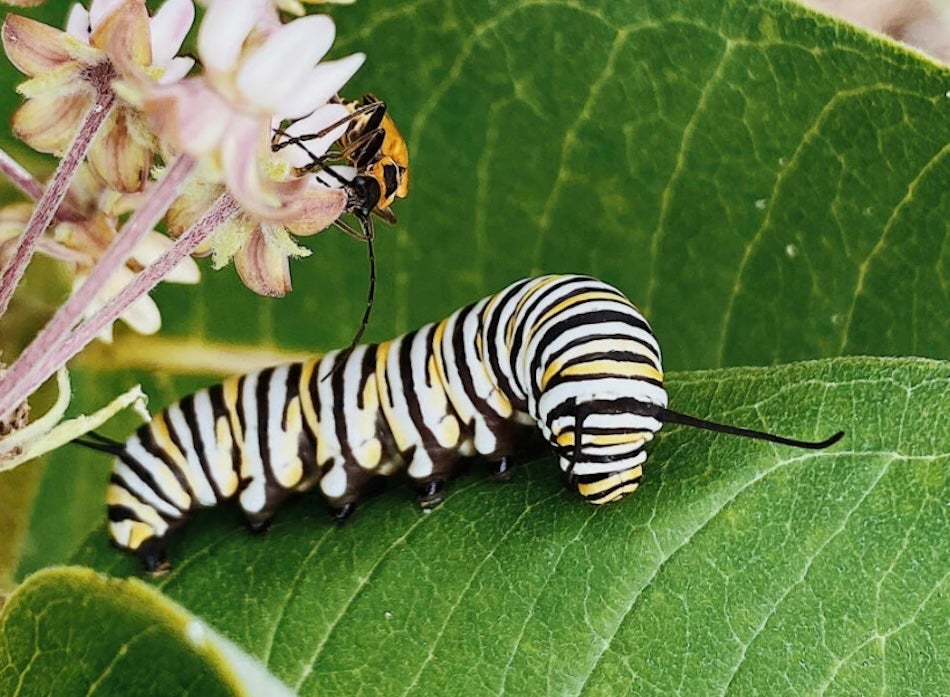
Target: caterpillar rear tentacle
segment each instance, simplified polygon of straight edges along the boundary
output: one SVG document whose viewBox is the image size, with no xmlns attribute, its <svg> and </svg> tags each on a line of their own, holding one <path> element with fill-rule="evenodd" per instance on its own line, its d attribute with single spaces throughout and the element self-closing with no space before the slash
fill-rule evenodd
<svg viewBox="0 0 950 697">
<path fill-rule="evenodd" d="M 439 504 L 458 460 L 476 455 L 490 460 L 493 477 L 507 479 L 514 461 L 542 442 L 553 448 L 565 481 L 591 504 L 605 504 L 635 491 L 641 482 L 647 444 L 666 421 L 802 447 L 825 447 L 838 441 L 840 433 L 821 443 L 798 441 L 699 419 L 668 410 L 659 346 L 647 322 L 620 291 L 596 279 L 571 274 L 522 280 L 435 323 L 382 344 L 367 345 L 234 378 L 191 395 L 163 410 L 122 444 L 97 437 L 79 443 L 117 456 L 107 493 L 109 533 L 114 544 L 137 555 L 150 572 L 166 569 L 165 547 L 168 536 L 196 510 L 236 497 L 252 531 L 263 531 L 286 497 L 318 486 L 337 522 L 347 521 L 370 480 L 405 470 L 416 487 L 419 504 L 425 509 Z"/>
</svg>

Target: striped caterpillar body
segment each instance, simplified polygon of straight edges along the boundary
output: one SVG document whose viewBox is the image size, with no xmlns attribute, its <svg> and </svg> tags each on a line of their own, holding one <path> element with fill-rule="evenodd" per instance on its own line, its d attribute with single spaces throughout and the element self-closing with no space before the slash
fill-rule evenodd
<svg viewBox="0 0 950 697">
<path fill-rule="evenodd" d="M 405 469 L 419 490 L 419 503 L 428 508 L 441 502 L 443 486 L 461 457 L 478 455 L 494 462 L 495 475 L 504 476 L 523 446 L 541 439 L 552 447 L 566 482 L 590 503 L 604 505 L 636 490 L 641 480 L 646 445 L 665 422 L 673 422 L 804 447 L 826 447 L 841 437 L 840 433 L 821 443 L 810 443 L 708 422 L 667 410 L 660 350 L 648 323 L 620 291 L 594 278 L 572 275 L 555 275 L 522 280 L 437 322 L 392 340 L 236 377 L 187 397 L 158 414 L 121 445 L 101 437 L 78 443 L 117 455 L 107 493 L 110 538 L 117 547 L 136 553 L 150 572 L 164 569 L 167 535 L 186 521 L 192 511 L 236 497 L 252 530 L 264 530 L 286 496 L 318 486 L 339 521 L 351 514 L 368 480 Z"/>
</svg>

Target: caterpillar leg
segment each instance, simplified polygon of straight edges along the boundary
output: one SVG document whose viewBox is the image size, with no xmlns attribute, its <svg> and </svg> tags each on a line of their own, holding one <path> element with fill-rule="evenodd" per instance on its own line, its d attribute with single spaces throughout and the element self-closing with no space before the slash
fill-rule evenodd
<svg viewBox="0 0 950 697">
<path fill-rule="evenodd" d="M 437 506 L 443 502 L 444 498 L 444 489 L 445 481 L 441 479 L 434 479 L 423 483 L 417 490 L 417 500 L 420 507 L 424 510 L 429 510 Z"/>
<path fill-rule="evenodd" d="M 511 480 L 512 476 L 512 471 L 515 464 L 512 457 L 504 456 L 498 460 L 490 463 L 490 475 L 491 479 L 497 482 L 507 482 Z"/>
<path fill-rule="evenodd" d="M 268 517 L 254 518 L 248 517 L 245 522 L 246 527 L 249 533 L 256 535 L 262 534 L 268 531 L 273 520 L 273 516 L 266 516 Z"/>
<path fill-rule="evenodd" d="M 334 522 L 342 525 L 348 521 L 352 516 L 356 509 L 356 504 L 352 502 L 348 502 L 338 507 L 329 507 L 329 513 Z"/>
<path fill-rule="evenodd" d="M 170 570 L 171 566 L 167 559 L 167 553 L 165 539 L 161 537 L 153 537 L 143 542 L 135 551 L 135 554 L 139 559 L 148 573 L 155 576 L 164 575 Z"/>
<path fill-rule="evenodd" d="M 502 434 L 498 449 L 493 453 L 489 455 L 489 472 L 492 480 L 498 482 L 509 482 L 512 478 L 515 467 L 543 456 L 549 449 L 549 445 L 540 434 L 537 429 L 518 424 Z"/>
</svg>

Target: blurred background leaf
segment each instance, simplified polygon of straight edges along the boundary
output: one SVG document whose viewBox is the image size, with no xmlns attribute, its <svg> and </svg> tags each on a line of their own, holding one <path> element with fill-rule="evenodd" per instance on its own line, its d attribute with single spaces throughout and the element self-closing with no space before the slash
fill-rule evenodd
<svg viewBox="0 0 950 697">
<path fill-rule="evenodd" d="M 10 696 L 132 694 L 138 697 L 176 695 L 289 697 L 291 693 L 256 662 L 191 615 L 139 580 L 108 579 L 86 568 L 58 567 L 38 572 L 16 590 L 0 618 L 0 692 Z"/>
</svg>

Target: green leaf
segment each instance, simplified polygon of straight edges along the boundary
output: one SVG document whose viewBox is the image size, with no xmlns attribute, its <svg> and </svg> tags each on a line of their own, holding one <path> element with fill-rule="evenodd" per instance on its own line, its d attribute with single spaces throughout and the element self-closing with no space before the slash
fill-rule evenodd
<svg viewBox="0 0 950 697">
<path fill-rule="evenodd" d="M 925 360 L 862 358 L 670 375 L 671 403 L 676 409 L 798 437 L 821 438 L 842 427 L 847 437 L 830 451 L 807 451 L 677 427 L 665 428 L 653 447 L 641 491 L 617 504 L 592 508 L 564 490 L 550 458 L 517 470 L 513 483 L 498 486 L 479 473 L 453 483 L 443 506 L 422 515 L 405 486 L 368 500 L 351 523 L 338 528 L 325 517 L 323 499 L 313 493 L 285 507 L 267 536 L 246 535 L 233 505 L 193 520 L 170 551 L 174 569 L 156 585 L 265 663 L 269 670 L 303 695 L 354 692 L 368 685 L 377 694 L 536 694 L 541 691 L 557 694 L 707 694 L 726 691 L 797 695 L 816 692 L 938 694 L 950 691 L 949 547 L 941 542 L 949 523 L 950 363 Z M 101 530 L 83 548 L 77 560 L 113 574 L 141 573 L 137 561 L 110 548 Z"/>
<path fill-rule="evenodd" d="M 52 695 L 59 697 L 121 694 L 141 696 L 194 695 L 261 695 L 290 696 L 290 692 L 258 664 L 195 618 L 141 581 L 111 579 L 84 568 L 58 567 L 38 572 L 21 585 L 8 601 L 0 615 L 0 693 L 11 696 Z"/>
<path fill-rule="evenodd" d="M 950 216 L 950 70 L 789 3 L 693 0 L 673 3 L 603 0 L 583 3 L 411 3 L 392 8 L 371 2 L 337 13 L 342 50 L 368 50 L 368 66 L 358 74 L 359 86 L 384 95 L 411 148 L 414 190 L 397 209 L 401 220 L 395 253 L 382 254 L 384 269 L 397 272 L 392 294 L 398 332 L 440 316 L 528 272 L 584 271 L 621 286 L 654 321 L 670 370 L 771 363 L 845 354 L 950 356 L 947 221 Z"/>
</svg>

